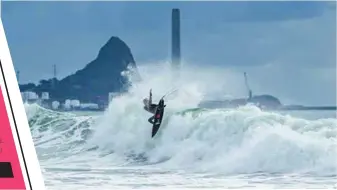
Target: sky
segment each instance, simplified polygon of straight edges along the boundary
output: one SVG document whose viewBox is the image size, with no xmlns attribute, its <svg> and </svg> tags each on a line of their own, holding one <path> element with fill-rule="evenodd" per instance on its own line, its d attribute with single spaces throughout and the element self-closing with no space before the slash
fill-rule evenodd
<svg viewBox="0 0 337 190">
<path fill-rule="evenodd" d="M 170 44 L 171 8 L 181 8 L 181 37 L 182 55 L 184 62 L 197 65 L 229 68 L 239 71 L 247 71 L 249 76 L 254 82 L 252 87 L 257 94 L 273 94 L 280 98 L 282 102 L 297 103 L 312 105 L 336 105 L 336 6 L 335 2 L 184 2 L 26 2 L 4 1 L 2 5 L 1 15 L 15 68 L 20 71 L 20 83 L 37 82 L 43 78 L 50 78 L 53 74 L 52 65 L 56 63 L 58 70 L 58 77 L 62 78 L 82 68 L 96 57 L 100 48 L 112 36 L 119 36 L 130 48 L 137 64 L 167 60 L 170 56 Z"/>
</svg>

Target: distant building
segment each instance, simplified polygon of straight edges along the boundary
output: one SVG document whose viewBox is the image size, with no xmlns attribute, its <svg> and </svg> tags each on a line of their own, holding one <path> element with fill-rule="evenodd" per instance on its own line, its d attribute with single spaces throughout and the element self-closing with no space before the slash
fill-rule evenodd
<svg viewBox="0 0 337 190">
<path fill-rule="evenodd" d="M 52 109 L 56 110 L 59 109 L 60 104 L 61 103 L 57 101 L 53 101 L 52 103 L 52 107 L 51 105 Z"/>
<path fill-rule="evenodd" d="M 42 100 L 49 100 L 49 92 L 42 92 L 41 97 Z"/>
<path fill-rule="evenodd" d="M 23 102 L 34 103 L 38 101 L 39 99 L 39 95 L 38 97 L 37 93 L 29 91 L 25 91 L 27 92 L 22 92 L 21 95 Z"/>
</svg>

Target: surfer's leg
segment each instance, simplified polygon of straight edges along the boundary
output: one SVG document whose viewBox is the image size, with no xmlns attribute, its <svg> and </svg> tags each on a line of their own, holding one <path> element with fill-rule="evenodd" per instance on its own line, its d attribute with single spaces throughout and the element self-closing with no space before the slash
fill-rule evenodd
<svg viewBox="0 0 337 190">
<path fill-rule="evenodd" d="M 148 121 L 149 123 L 154 124 L 154 116 L 153 116 L 149 118 Z"/>
</svg>

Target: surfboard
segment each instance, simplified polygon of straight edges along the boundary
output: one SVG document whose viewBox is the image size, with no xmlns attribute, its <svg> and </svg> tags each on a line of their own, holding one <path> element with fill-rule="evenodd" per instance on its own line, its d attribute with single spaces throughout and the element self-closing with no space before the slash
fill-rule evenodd
<svg viewBox="0 0 337 190">
<path fill-rule="evenodd" d="M 163 119 L 164 113 L 164 107 L 166 106 L 161 106 L 163 107 L 158 107 L 155 113 L 154 122 L 152 129 L 152 138 L 156 135 L 161 125 Z"/>
</svg>

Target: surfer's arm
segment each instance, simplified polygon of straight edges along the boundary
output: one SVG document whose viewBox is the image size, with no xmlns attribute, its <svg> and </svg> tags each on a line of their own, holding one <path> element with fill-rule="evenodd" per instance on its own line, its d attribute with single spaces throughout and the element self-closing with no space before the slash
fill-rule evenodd
<svg viewBox="0 0 337 190">
<path fill-rule="evenodd" d="M 152 103 L 152 89 L 150 89 L 149 98 L 149 108 Z"/>
</svg>

